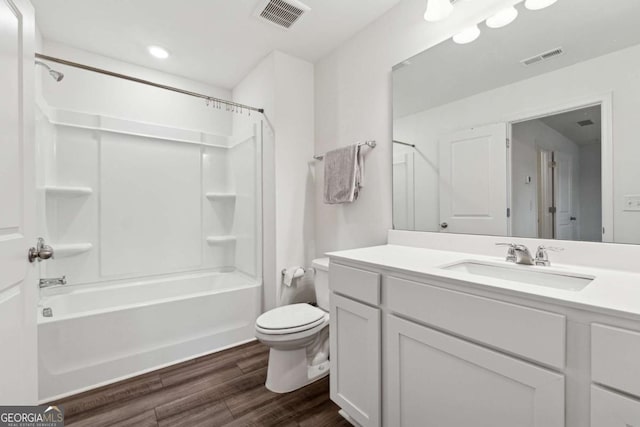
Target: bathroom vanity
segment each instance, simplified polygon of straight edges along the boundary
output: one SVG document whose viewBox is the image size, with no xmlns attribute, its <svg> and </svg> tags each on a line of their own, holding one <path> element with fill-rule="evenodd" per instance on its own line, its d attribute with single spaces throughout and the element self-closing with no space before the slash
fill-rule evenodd
<svg viewBox="0 0 640 427">
<path fill-rule="evenodd" d="M 640 273 L 552 263 L 550 267 L 515 265 L 501 257 L 390 244 L 381 246 L 330 253 L 331 323 L 331 397 L 351 422 L 365 426 L 452 426 L 619 427 L 640 426 Z"/>
</svg>

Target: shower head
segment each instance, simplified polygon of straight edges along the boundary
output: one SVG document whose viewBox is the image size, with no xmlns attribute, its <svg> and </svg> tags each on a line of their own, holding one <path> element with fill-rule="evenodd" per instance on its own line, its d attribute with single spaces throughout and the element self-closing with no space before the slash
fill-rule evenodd
<svg viewBox="0 0 640 427">
<path fill-rule="evenodd" d="M 64 77 L 64 74 L 55 70 L 51 69 L 50 71 L 49 69 L 49 74 L 53 77 L 56 82 L 57 82 L 61 81 Z"/>
<path fill-rule="evenodd" d="M 64 77 L 64 74 L 58 71 L 54 70 L 44 62 L 36 60 L 35 63 L 36 65 L 40 65 L 46 68 L 53 79 L 57 82 L 61 81 Z"/>
</svg>

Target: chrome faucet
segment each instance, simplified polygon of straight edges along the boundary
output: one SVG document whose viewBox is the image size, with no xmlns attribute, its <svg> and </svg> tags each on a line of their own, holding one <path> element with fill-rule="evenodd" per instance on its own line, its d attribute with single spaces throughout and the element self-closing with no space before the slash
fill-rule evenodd
<svg viewBox="0 0 640 427">
<path fill-rule="evenodd" d="M 535 265 L 534 259 L 529 250 L 525 245 L 512 243 L 498 243 L 495 245 L 502 246 L 507 246 L 509 247 L 506 259 L 507 262 L 513 262 L 517 264 L 528 265 Z"/>
<path fill-rule="evenodd" d="M 39 280 L 39 287 L 41 288 L 45 288 L 55 286 L 59 286 L 66 285 L 67 283 L 66 276 L 62 276 L 61 278 L 43 278 Z"/>
</svg>

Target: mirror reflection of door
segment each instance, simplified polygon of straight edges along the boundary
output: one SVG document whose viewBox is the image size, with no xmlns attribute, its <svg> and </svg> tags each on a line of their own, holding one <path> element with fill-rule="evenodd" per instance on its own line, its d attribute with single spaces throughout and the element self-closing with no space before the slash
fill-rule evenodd
<svg viewBox="0 0 640 427">
<path fill-rule="evenodd" d="M 415 213 L 414 203 L 415 199 L 414 188 L 414 152 L 402 152 L 398 154 L 394 153 L 392 170 L 393 176 L 393 220 L 394 228 L 399 229 L 414 229 L 415 225 L 414 217 Z"/>
<path fill-rule="evenodd" d="M 440 216 L 440 231 L 458 233 L 475 233 L 495 235 L 508 235 L 507 190 L 507 126 L 504 122 L 460 131 L 440 137 L 439 142 L 440 186 L 439 196 Z"/>
<path fill-rule="evenodd" d="M 512 124 L 513 145 L 511 154 L 512 166 L 513 222 L 513 235 L 524 237 L 554 238 L 568 240 L 602 241 L 601 137 L 601 107 L 597 105 Z"/>
</svg>

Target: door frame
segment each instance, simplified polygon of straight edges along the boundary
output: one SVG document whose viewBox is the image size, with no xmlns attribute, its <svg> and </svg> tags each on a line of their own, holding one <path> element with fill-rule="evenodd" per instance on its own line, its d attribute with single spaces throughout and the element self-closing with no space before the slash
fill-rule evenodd
<svg viewBox="0 0 640 427">
<path fill-rule="evenodd" d="M 601 107 L 601 171 L 602 199 L 602 242 L 614 243 L 614 234 L 613 159 L 613 113 L 612 108 L 613 92 L 604 92 L 571 99 L 543 107 L 530 110 L 525 110 L 511 114 L 506 118 L 507 126 L 507 136 L 510 142 L 507 153 L 507 161 L 508 177 L 507 190 L 509 205 L 512 199 L 512 184 L 511 180 L 512 160 L 512 152 L 511 148 L 513 131 L 513 125 L 519 123 L 566 112 L 598 105 Z"/>
</svg>

